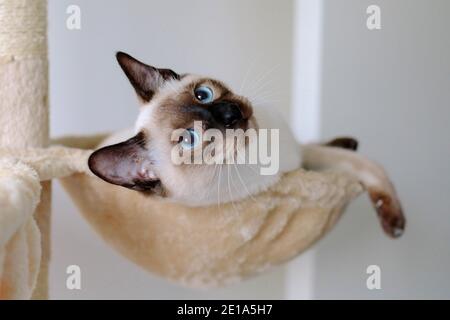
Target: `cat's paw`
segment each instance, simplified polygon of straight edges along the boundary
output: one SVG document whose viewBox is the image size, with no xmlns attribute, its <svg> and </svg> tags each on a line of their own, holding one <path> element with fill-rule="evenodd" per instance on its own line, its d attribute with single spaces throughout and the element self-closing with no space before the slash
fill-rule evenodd
<svg viewBox="0 0 450 320">
<path fill-rule="evenodd" d="M 393 238 L 398 238 L 404 233 L 406 222 L 401 206 L 399 201 L 395 195 L 391 195 L 385 192 L 378 190 L 373 189 L 369 189 L 368 192 L 371 200 L 374 207 L 377 212 L 381 224 L 384 230 L 387 234 Z"/>
<path fill-rule="evenodd" d="M 341 148 L 350 150 L 355 151 L 357 151 L 358 147 L 358 142 L 356 139 L 349 137 L 338 137 L 340 138 L 336 138 L 326 144 L 328 146 Z"/>
</svg>

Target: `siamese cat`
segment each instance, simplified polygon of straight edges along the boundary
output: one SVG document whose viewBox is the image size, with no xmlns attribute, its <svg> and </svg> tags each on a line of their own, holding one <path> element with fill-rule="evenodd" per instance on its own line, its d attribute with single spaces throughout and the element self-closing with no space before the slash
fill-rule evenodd
<svg viewBox="0 0 450 320">
<path fill-rule="evenodd" d="M 367 189 L 380 218 L 384 230 L 393 237 L 401 236 L 405 222 L 397 195 L 384 170 L 379 166 L 355 153 L 358 142 L 351 138 L 338 138 L 326 144 L 300 145 L 276 110 L 269 110 L 252 104 L 247 98 L 236 93 L 228 86 L 219 80 L 192 74 L 179 74 L 169 69 L 156 68 L 141 62 L 125 53 L 119 52 L 115 57 L 137 94 L 142 106 L 134 128 L 111 135 L 102 144 L 89 158 L 89 167 L 94 174 L 107 182 L 141 192 L 148 195 L 161 197 L 190 206 L 201 206 L 231 202 L 255 195 L 276 183 L 284 173 L 301 167 L 311 170 L 342 170 L 354 176 Z M 240 161 L 239 155 L 247 157 L 249 150 L 256 150 L 258 146 L 266 151 L 263 162 L 260 153 L 255 161 Z M 211 145 L 215 146 L 210 154 L 212 161 L 204 161 L 205 153 L 195 151 L 207 149 Z M 272 174 L 261 174 L 270 165 L 276 168 Z M 248 139 L 247 132 L 254 132 L 259 139 Z M 216 135 L 212 138 L 204 138 L 212 129 Z M 238 133 L 229 137 L 228 132 Z M 235 142 L 243 137 L 242 143 Z M 218 139 L 220 133 L 224 138 Z M 275 134 L 268 133 L 271 129 Z"/>
</svg>

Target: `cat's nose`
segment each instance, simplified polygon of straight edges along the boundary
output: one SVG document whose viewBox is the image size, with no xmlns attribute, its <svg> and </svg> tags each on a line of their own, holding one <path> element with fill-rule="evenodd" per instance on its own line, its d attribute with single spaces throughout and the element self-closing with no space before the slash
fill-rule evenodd
<svg viewBox="0 0 450 320">
<path fill-rule="evenodd" d="M 221 102 L 214 104 L 211 111 L 215 119 L 227 127 L 231 127 L 243 119 L 243 117 L 238 104 L 231 102 Z"/>
</svg>

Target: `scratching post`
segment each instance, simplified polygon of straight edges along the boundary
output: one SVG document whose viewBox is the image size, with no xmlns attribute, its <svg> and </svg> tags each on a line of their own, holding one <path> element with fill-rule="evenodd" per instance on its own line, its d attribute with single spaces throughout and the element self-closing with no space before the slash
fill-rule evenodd
<svg viewBox="0 0 450 320">
<path fill-rule="evenodd" d="M 49 140 L 48 93 L 47 28 L 47 0 L 0 0 L 0 147 L 47 147 Z M 23 219 L 16 221 L 18 225 L 8 224 L 9 218 L 7 210 L 0 207 L 0 239 L 4 236 L 5 247 L 0 252 L 0 298 L 29 298 L 34 286 L 32 281 L 36 281 L 32 297 L 36 299 L 48 299 L 48 265 L 50 254 L 50 198 L 51 182 L 44 182 L 40 194 L 40 202 L 33 214 L 27 218 L 25 209 Z M 11 265 L 13 260 L 29 261 L 33 257 L 34 265 L 27 270 L 9 270 L 7 265 Z M 14 179 L 6 174 L 13 172 L 5 168 L 15 165 L 11 162 L 3 164 L 3 176 L 0 163 L 0 187 L 8 187 L 6 179 Z M 34 191 L 37 189 L 28 185 L 33 180 L 32 175 L 25 177 L 23 183 Z M 35 268 L 37 249 L 41 251 L 39 272 Z M 25 286 L 18 286 L 16 281 L 23 281 Z M 34 245 L 40 238 L 40 246 Z M 37 233 L 36 224 L 41 231 Z M 11 195 L 9 200 L 14 201 Z"/>
</svg>

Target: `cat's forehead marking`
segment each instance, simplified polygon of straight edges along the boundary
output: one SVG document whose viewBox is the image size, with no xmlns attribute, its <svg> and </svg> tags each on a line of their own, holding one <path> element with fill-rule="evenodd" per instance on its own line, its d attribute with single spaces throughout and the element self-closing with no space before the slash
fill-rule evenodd
<svg viewBox="0 0 450 320">
<path fill-rule="evenodd" d="M 174 96 L 178 94 L 183 91 L 190 84 L 203 77 L 197 75 L 191 74 L 185 74 L 178 80 L 166 81 L 163 87 L 158 91 L 150 102 L 142 106 L 142 108 L 135 125 L 135 131 L 138 132 L 143 128 L 144 128 L 151 122 L 154 113 L 158 106 L 162 104 L 168 97 Z"/>
<path fill-rule="evenodd" d="M 250 118 L 253 112 L 250 101 L 244 97 L 234 94 L 227 85 L 220 81 L 212 78 L 193 74 L 185 74 L 177 80 L 166 81 L 162 87 L 156 92 L 152 100 L 147 104 L 143 106 L 140 113 L 135 126 L 137 132 L 145 128 L 175 129 L 190 126 L 194 121 L 205 120 L 198 112 L 186 112 L 189 105 L 194 105 L 198 103 L 194 94 L 195 89 L 201 86 L 208 86 L 214 91 L 215 100 L 220 100 L 224 99 L 238 104 L 243 115 L 246 119 Z M 205 104 L 205 108 L 210 107 Z"/>
<path fill-rule="evenodd" d="M 193 74 L 186 74 L 181 76 L 180 80 L 173 80 L 165 82 L 164 86 L 160 89 L 154 99 L 157 104 L 167 97 L 171 97 L 177 94 L 182 93 L 185 91 L 190 91 L 194 90 L 197 86 L 204 85 L 210 86 L 214 90 L 216 94 L 221 95 L 231 92 L 231 90 L 221 81 L 204 76 Z"/>
<path fill-rule="evenodd" d="M 176 96 L 181 93 L 195 89 L 195 86 L 202 85 L 210 85 L 220 95 L 226 94 L 230 92 L 230 89 L 223 83 L 214 79 L 194 74 L 185 74 L 181 76 L 180 80 L 175 80 L 166 81 L 163 87 L 158 91 L 150 102 L 142 106 L 141 112 L 136 123 L 136 130 L 139 131 L 139 129 L 143 127 L 151 121 L 154 112 L 157 107 L 163 104 L 166 99 L 172 97 Z"/>
</svg>

